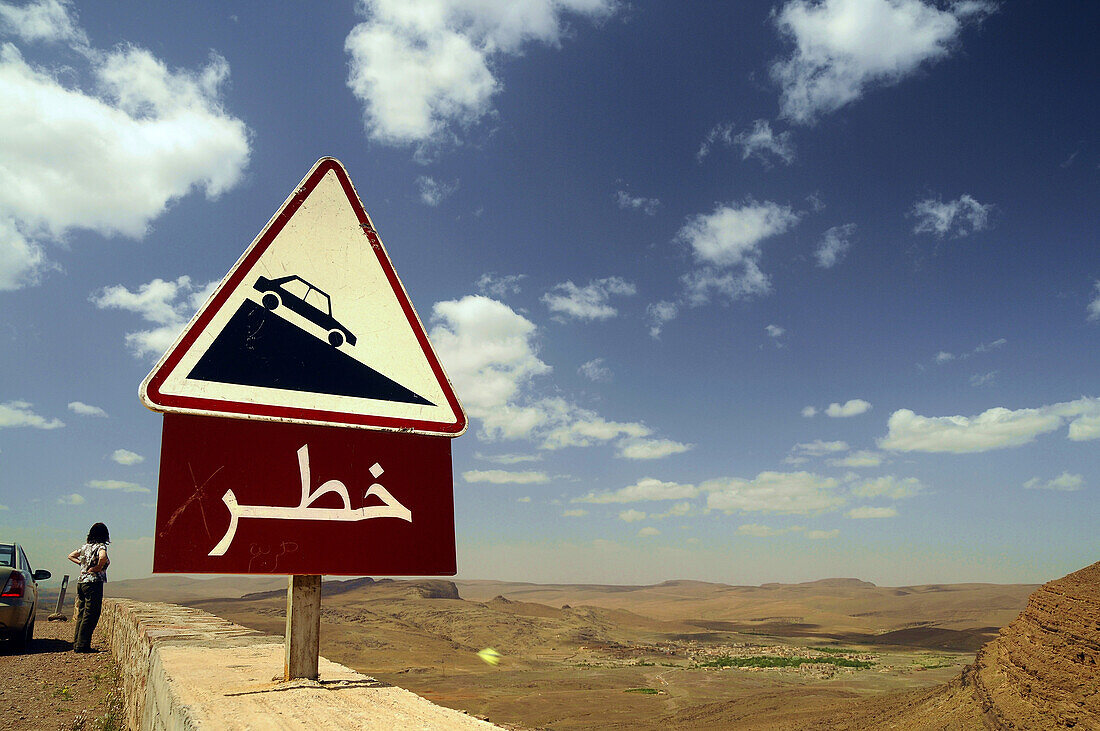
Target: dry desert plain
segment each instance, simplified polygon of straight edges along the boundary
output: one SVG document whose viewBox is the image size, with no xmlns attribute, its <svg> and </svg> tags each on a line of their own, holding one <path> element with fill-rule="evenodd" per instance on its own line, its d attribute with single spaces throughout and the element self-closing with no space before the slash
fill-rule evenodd
<svg viewBox="0 0 1100 731">
<path fill-rule="evenodd" d="M 351 579 L 325 582 L 322 609 L 322 655 L 433 700 L 517 728 L 721 728 L 742 729 L 883 727 L 900 709 L 943 705 L 940 698 L 975 659 L 975 653 L 1022 613 L 1037 585 L 970 584 L 882 587 L 854 579 L 831 579 L 807 583 L 738 586 L 692 581 L 671 581 L 651 586 L 553 585 L 481 581 Z M 194 579 L 164 576 L 109 584 L 109 595 L 188 604 L 266 633 L 283 633 L 286 577 Z M 927 728 L 967 727 L 970 722 L 981 724 L 982 709 L 971 703 L 962 715 L 928 723 Z M 498 666 L 486 664 L 476 653 L 491 646 L 503 656 Z"/>
</svg>

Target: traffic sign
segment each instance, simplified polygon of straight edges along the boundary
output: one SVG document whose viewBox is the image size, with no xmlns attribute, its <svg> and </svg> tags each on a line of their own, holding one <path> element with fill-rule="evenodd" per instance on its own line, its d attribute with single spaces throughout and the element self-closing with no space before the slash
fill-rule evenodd
<svg viewBox="0 0 1100 731">
<path fill-rule="evenodd" d="M 453 575 L 456 571 L 451 440 L 439 436 L 167 413 L 164 417 L 153 563 L 153 573 L 195 573 L 317 575 Z"/>
<path fill-rule="evenodd" d="M 336 159 L 322 158 L 316 164 L 255 239 L 139 388 L 141 399 L 151 409 L 164 412 L 408 432 L 455 437 L 466 431 L 467 419 L 420 320 L 343 166 Z"/>
</svg>

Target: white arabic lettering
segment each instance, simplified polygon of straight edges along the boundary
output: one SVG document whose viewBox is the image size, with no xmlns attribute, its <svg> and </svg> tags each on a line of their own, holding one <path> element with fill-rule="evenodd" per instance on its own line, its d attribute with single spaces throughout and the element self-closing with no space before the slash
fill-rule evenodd
<svg viewBox="0 0 1100 731">
<path fill-rule="evenodd" d="M 239 504 L 232 489 L 227 489 L 222 498 L 230 513 L 230 525 L 225 535 L 207 555 L 220 556 L 225 554 L 234 538 L 240 518 L 258 518 L 339 521 L 353 522 L 373 518 L 397 518 L 412 523 L 412 514 L 379 483 L 372 484 L 364 495 L 364 501 L 373 495 L 379 498 L 383 504 L 352 510 L 349 494 L 346 486 L 338 480 L 328 480 L 311 493 L 308 444 L 298 448 L 297 453 L 301 482 L 301 499 L 298 506 L 292 507 Z M 336 493 L 341 499 L 343 508 L 327 508 L 311 507 L 319 498 L 330 493 Z M 377 479 L 384 471 L 376 462 L 369 471 Z"/>
</svg>

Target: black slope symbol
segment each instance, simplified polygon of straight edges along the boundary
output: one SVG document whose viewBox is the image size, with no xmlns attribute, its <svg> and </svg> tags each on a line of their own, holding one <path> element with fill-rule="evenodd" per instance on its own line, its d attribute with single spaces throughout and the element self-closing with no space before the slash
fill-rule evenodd
<svg viewBox="0 0 1100 731">
<path fill-rule="evenodd" d="M 327 394 L 426 405 L 433 403 L 294 325 L 250 300 L 245 300 L 188 375 L 190 379 L 220 383 L 281 389 L 308 393 Z"/>
</svg>

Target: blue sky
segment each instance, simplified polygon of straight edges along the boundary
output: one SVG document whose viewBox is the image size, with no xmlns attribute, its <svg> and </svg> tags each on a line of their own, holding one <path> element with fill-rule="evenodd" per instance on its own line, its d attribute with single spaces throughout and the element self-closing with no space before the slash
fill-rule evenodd
<svg viewBox="0 0 1100 731">
<path fill-rule="evenodd" d="M 1100 298 L 1096 205 L 1100 151 L 1095 134 L 1096 9 L 1076 4 L 843 0 L 742 3 L 625 3 L 608 0 L 439 0 L 256 6 L 219 3 L 0 3 L 0 535 L 22 539 L 36 562 L 58 572 L 92 521 L 105 520 L 113 530 L 116 579 L 149 574 L 161 419 L 138 404 L 137 384 L 317 158 L 334 155 L 346 166 L 471 418 L 471 429 L 453 444 L 459 575 L 470 578 L 636 583 L 684 577 L 741 584 L 853 575 L 883 584 L 953 581 L 1046 581 L 1097 560 Z"/>
</svg>

